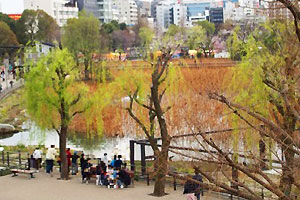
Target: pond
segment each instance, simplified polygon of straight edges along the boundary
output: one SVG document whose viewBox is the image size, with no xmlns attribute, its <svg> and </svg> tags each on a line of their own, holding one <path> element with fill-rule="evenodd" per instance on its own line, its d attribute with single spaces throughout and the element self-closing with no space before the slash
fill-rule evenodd
<svg viewBox="0 0 300 200">
<path fill-rule="evenodd" d="M 135 138 L 130 136 L 124 137 L 106 138 L 104 137 L 96 136 L 89 138 L 84 137 L 82 134 L 78 134 L 74 133 L 69 135 L 67 142 L 67 148 L 71 148 L 73 150 L 82 151 L 86 154 L 93 156 L 97 158 L 102 157 L 105 152 L 110 156 L 117 154 L 122 156 L 125 159 L 129 160 L 130 151 L 129 150 L 129 141 Z M 13 134 L 6 135 L 0 138 L 0 145 L 7 146 L 15 146 L 22 145 L 26 146 L 35 145 L 41 145 L 49 148 L 53 143 L 58 149 L 59 143 L 59 139 L 58 134 L 54 131 L 44 131 L 39 128 L 33 123 L 27 122 L 22 127 L 25 131 Z M 136 146 L 135 151 L 135 159 L 140 161 L 140 148 L 136 148 L 139 146 Z M 146 147 L 146 155 L 153 155 L 153 151 L 150 147 Z"/>
</svg>

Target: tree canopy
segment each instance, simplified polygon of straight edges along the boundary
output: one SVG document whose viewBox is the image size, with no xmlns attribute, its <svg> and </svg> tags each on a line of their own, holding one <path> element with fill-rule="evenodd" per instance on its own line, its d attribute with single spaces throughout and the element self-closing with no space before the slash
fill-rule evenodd
<svg viewBox="0 0 300 200">
<path fill-rule="evenodd" d="M 0 45 L 3 46 L 17 46 L 18 44 L 18 42 L 16 36 L 12 30 L 10 28 L 5 22 L 0 22 Z"/>
<path fill-rule="evenodd" d="M 202 46 L 202 45 L 206 40 L 206 34 L 204 29 L 200 26 L 193 26 L 187 31 L 188 43 L 190 49 L 197 49 Z"/>
<path fill-rule="evenodd" d="M 16 34 L 16 21 L 11 18 L 7 15 L 3 13 L 0 13 L 0 21 L 2 21 L 8 24 L 8 25 L 12 31 Z"/>
<path fill-rule="evenodd" d="M 66 49 L 62 50 L 56 49 L 46 56 L 41 58 L 25 77 L 25 94 L 27 111 L 31 119 L 42 128 L 47 129 L 54 129 L 58 133 L 60 142 L 60 157 L 62 161 L 62 168 L 61 179 L 68 179 L 67 161 L 65 152 L 67 135 L 69 126 L 70 123 L 77 114 L 82 113 L 87 109 L 86 96 L 88 89 L 84 83 L 75 81 L 77 80 L 79 74 L 72 56 Z"/>
<path fill-rule="evenodd" d="M 82 54 L 84 62 L 85 78 L 87 80 L 90 78 L 89 73 L 91 66 L 92 55 L 99 50 L 100 46 L 100 34 L 99 36 L 100 27 L 98 19 L 91 15 L 86 14 L 85 12 L 81 12 L 78 19 L 76 18 L 72 18 L 68 20 L 64 28 L 64 33 L 62 37 L 62 43 L 65 48 L 69 49 L 69 50 L 79 66 L 79 55 Z"/>
<path fill-rule="evenodd" d="M 59 32 L 59 28 L 55 20 L 44 11 L 42 10 L 36 10 L 38 11 L 30 10 L 24 10 L 20 19 L 17 21 L 16 26 L 16 32 L 19 42 L 25 45 L 30 41 L 33 41 L 38 40 L 42 42 L 48 42 L 52 43 L 53 42 L 58 38 Z"/>
</svg>

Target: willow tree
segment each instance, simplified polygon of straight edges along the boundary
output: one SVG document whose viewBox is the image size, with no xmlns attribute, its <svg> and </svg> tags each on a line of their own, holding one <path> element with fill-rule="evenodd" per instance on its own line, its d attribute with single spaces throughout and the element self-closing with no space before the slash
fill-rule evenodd
<svg viewBox="0 0 300 200">
<path fill-rule="evenodd" d="M 116 82 L 120 85 L 124 94 L 128 96 L 129 102 L 126 109 L 133 120 L 134 120 L 145 135 L 154 153 L 155 159 L 155 169 L 154 173 L 155 181 L 153 196 L 161 196 L 165 195 L 165 181 L 168 170 L 168 162 L 169 148 L 171 141 L 171 135 L 168 130 L 166 116 L 166 114 L 174 104 L 170 95 L 175 92 L 177 86 L 178 87 L 179 80 L 183 80 L 180 77 L 180 69 L 176 68 L 169 63 L 169 61 L 172 55 L 170 51 L 166 51 L 156 59 L 150 60 L 152 73 L 146 73 L 139 69 L 138 70 L 143 72 L 139 74 L 136 70 L 124 71 L 120 77 L 116 78 Z M 157 143 L 157 138 L 161 138 L 161 145 Z"/>
<path fill-rule="evenodd" d="M 66 145 L 69 125 L 75 116 L 84 112 L 87 107 L 85 106 L 86 99 L 85 97 L 88 90 L 84 84 L 76 81 L 78 74 L 79 74 L 74 61 L 70 53 L 66 49 L 62 50 L 56 49 L 46 56 L 41 58 L 25 77 L 26 82 L 25 83 L 26 105 L 30 118 L 42 128 L 47 129 L 55 129 L 59 137 L 59 141 L 60 157 L 62 162 L 61 167 L 61 179 L 68 179 L 68 169 L 66 155 Z"/>
<path fill-rule="evenodd" d="M 99 49 L 100 43 L 100 35 L 99 37 L 100 25 L 98 19 L 91 15 L 86 14 L 85 12 L 81 12 L 78 19 L 76 18 L 72 18 L 68 20 L 64 28 L 64 33 L 62 36 L 62 42 L 63 46 L 69 50 L 76 61 L 78 67 L 79 65 L 80 56 L 82 55 L 84 66 L 84 75 L 85 73 L 84 80 L 90 80 L 90 74 L 92 66 L 92 57 L 95 52 Z"/>
<path fill-rule="evenodd" d="M 299 44 L 295 30 L 289 25 L 274 22 L 261 25 L 247 37 L 247 41 L 243 47 L 245 54 L 241 56 L 242 60 L 240 65 L 233 69 L 233 75 L 227 78 L 232 82 L 226 85 L 225 93 L 211 93 L 209 97 L 227 106 L 232 115 L 231 122 L 235 129 L 232 134 L 232 140 L 224 144 L 203 133 L 199 133 L 203 142 L 199 142 L 206 153 L 207 161 L 217 163 L 219 174 L 217 178 L 203 170 L 201 166 L 197 166 L 200 172 L 210 183 L 203 186 L 210 189 L 224 192 L 251 200 L 263 199 L 259 194 L 263 188 L 269 191 L 270 198 L 284 200 L 293 199 L 293 190 L 300 190 L 298 156 L 300 152 L 300 137 L 298 132 L 300 111 L 299 82 Z M 277 171 L 278 175 L 269 175 L 265 168 Z M 228 166 L 233 168 L 232 177 L 227 174 Z M 280 169 L 273 166 L 272 161 L 280 164 Z M 259 187 L 253 187 L 250 182 L 255 182 Z M 261 165 L 264 161 L 269 161 L 269 165 Z M 265 152 L 262 153 L 260 147 L 264 145 Z M 238 174 L 243 175 L 238 178 Z"/>
</svg>

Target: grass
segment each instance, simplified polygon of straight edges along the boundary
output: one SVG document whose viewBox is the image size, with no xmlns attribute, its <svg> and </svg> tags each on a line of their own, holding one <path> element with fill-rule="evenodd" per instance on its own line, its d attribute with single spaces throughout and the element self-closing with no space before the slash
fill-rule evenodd
<svg viewBox="0 0 300 200">
<path fill-rule="evenodd" d="M 26 119 L 25 112 L 24 113 L 25 105 L 23 95 L 24 89 L 20 89 L 15 91 L 10 95 L 6 97 L 0 101 L 0 123 L 9 124 L 10 124 L 16 127 L 20 127 Z"/>
</svg>

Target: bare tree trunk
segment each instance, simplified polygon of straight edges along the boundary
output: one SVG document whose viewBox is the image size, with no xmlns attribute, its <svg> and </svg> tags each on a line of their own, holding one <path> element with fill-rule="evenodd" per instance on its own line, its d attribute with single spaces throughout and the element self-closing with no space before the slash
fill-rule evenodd
<svg viewBox="0 0 300 200">
<path fill-rule="evenodd" d="M 66 149 L 67 133 L 67 129 L 68 129 L 66 125 L 62 125 L 60 133 L 60 144 L 59 148 L 60 150 L 61 168 L 61 179 L 63 180 L 67 180 L 69 178 L 68 167 L 67 159 L 66 154 Z"/>
<path fill-rule="evenodd" d="M 83 76 L 85 76 L 84 80 L 89 80 L 89 68 L 88 70 L 89 66 L 89 61 L 86 59 L 84 59 L 84 67 L 85 67 L 84 71 L 85 75 Z"/>
<path fill-rule="evenodd" d="M 165 178 L 168 171 L 168 150 L 165 150 L 166 147 L 162 147 L 162 151 L 158 152 L 156 155 L 156 165 L 157 167 L 155 177 L 155 182 L 153 195 L 159 197 L 166 195 L 165 190 Z"/>
<path fill-rule="evenodd" d="M 260 157 L 259 165 L 260 169 L 266 169 L 267 167 L 267 166 L 264 160 L 265 160 L 266 154 L 266 147 L 265 143 L 263 139 L 260 139 L 259 144 L 259 152 L 260 156 L 259 159 Z"/>
<path fill-rule="evenodd" d="M 286 161 L 284 166 L 282 166 L 282 175 L 280 179 L 280 183 L 279 187 L 282 192 L 287 196 L 290 196 L 293 183 L 294 183 L 293 170 L 292 171 L 294 164 L 294 152 L 293 152 L 289 150 L 285 150 L 284 153 L 285 159 Z M 280 198 L 280 200 L 281 200 L 284 198 Z"/>
</svg>

